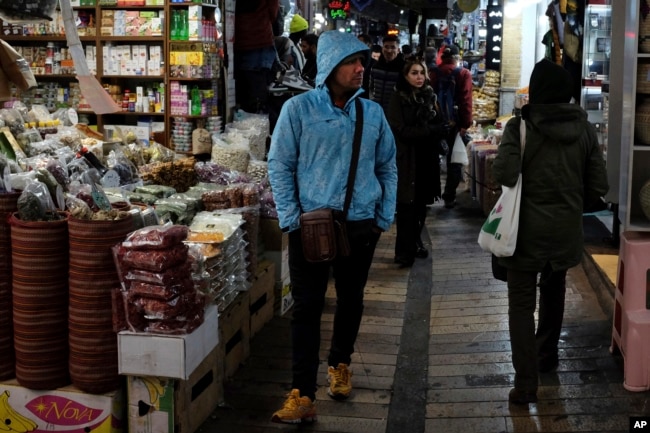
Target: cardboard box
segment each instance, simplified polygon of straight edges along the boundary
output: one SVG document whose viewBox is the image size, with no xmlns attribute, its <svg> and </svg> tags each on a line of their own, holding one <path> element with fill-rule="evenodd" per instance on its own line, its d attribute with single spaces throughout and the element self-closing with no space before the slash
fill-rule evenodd
<svg viewBox="0 0 650 433">
<path fill-rule="evenodd" d="M 0 406 L 4 411 L 2 417 L 3 426 L 9 422 L 18 415 L 28 419 L 21 422 L 16 421 L 16 427 L 7 426 L 11 432 L 26 431 L 32 433 L 66 432 L 71 433 L 85 432 L 102 433 L 119 433 L 126 432 L 125 423 L 125 409 L 124 392 L 122 388 L 109 393 L 98 395 L 84 393 L 72 385 L 53 390 L 33 390 L 22 387 L 15 378 L 8 381 L 0 382 Z M 18 430 L 20 424 L 24 425 L 30 423 L 27 430 Z M 17 414 L 12 414 L 12 409 Z"/>
<path fill-rule="evenodd" d="M 275 306 L 274 307 L 275 314 L 279 316 L 284 316 L 289 310 L 293 305 L 294 301 L 293 301 L 290 277 L 288 276 L 281 281 L 276 281 L 274 287 Z"/>
<path fill-rule="evenodd" d="M 133 376 L 127 376 L 128 414 L 128 421 L 129 433 L 191 433 L 197 430 L 201 425 L 224 399 L 223 382 L 223 360 L 219 358 L 219 350 L 215 347 L 196 369 L 187 381 L 155 377 Z"/>
<path fill-rule="evenodd" d="M 268 218 L 260 218 L 259 223 L 261 236 L 266 250 L 278 251 L 282 249 L 283 245 L 283 233 L 280 229 L 278 219 Z"/>
<path fill-rule="evenodd" d="M 187 17 L 188 21 L 201 21 L 202 17 L 203 17 L 202 10 L 202 6 L 200 5 L 191 5 L 189 6 L 188 7 L 188 13 Z"/>
<path fill-rule="evenodd" d="M 250 326 L 249 309 L 250 299 L 249 292 L 239 292 L 237 296 L 225 309 L 220 315 L 219 323 L 220 343 L 220 355 L 224 362 L 224 376 L 227 380 L 232 377 L 239 367 L 250 355 Z"/>
<path fill-rule="evenodd" d="M 219 343 L 218 311 L 216 305 L 210 305 L 205 313 L 204 323 L 190 334 L 182 335 L 162 335 L 125 331 L 121 331 L 118 335 L 118 344 L 119 354 L 118 365 L 119 373 L 124 375 L 145 376 L 154 376 L 187 380 L 196 368 Z"/>
<path fill-rule="evenodd" d="M 268 322 L 274 317 L 274 304 L 275 298 L 274 294 L 275 272 L 275 265 L 271 262 L 266 260 L 259 263 L 257 272 L 253 279 L 251 287 L 249 291 L 250 337 L 253 338 L 263 327 Z"/>
<path fill-rule="evenodd" d="M 264 250 L 264 258 L 274 263 L 275 267 L 275 274 L 276 282 L 280 282 L 290 277 L 289 276 L 288 244 L 283 250 L 279 251 L 274 251 Z M 286 235 L 287 239 L 288 241 L 288 235 Z"/>
</svg>

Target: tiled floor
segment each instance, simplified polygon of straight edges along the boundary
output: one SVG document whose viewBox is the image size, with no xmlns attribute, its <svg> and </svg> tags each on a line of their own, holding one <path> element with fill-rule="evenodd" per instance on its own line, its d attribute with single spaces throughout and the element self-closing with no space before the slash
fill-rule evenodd
<svg viewBox="0 0 650 433">
<path fill-rule="evenodd" d="M 398 269 L 393 263 L 394 230 L 382 236 L 372 268 L 366 291 L 366 309 L 352 364 L 354 392 L 347 402 L 338 402 L 328 398 L 325 391 L 325 364 L 321 364 L 320 388 L 317 394 L 318 422 L 303 427 L 269 423 L 272 412 L 280 407 L 290 386 L 290 359 L 289 318 L 274 317 L 251 342 L 251 356 L 226 387 L 226 401 L 200 429 L 206 433 L 253 433 L 289 431 L 371 433 L 438 433 L 565 432 L 628 433 L 629 416 L 650 414 L 650 392 L 632 393 L 622 388 L 623 366 L 621 357 L 610 354 L 611 322 L 608 291 L 595 291 L 582 265 L 573 269 L 569 273 L 564 329 L 561 337 L 560 364 L 557 372 L 544 374 L 540 377 L 539 402 L 523 408 L 510 406 L 506 399 L 513 380 L 508 334 L 506 286 L 491 277 L 489 256 L 477 246 L 476 237 L 484 216 L 466 192 L 458 197 L 459 206 L 451 210 L 435 205 L 431 207 L 427 225 L 431 254 L 409 270 Z M 334 298 L 330 290 L 323 319 L 321 359 L 325 357 L 330 337 Z"/>
</svg>

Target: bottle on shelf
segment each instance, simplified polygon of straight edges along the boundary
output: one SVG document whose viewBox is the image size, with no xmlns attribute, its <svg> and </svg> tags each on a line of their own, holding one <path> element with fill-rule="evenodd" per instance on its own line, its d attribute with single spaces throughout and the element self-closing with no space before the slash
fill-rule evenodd
<svg viewBox="0 0 650 433">
<path fill-rule="evenodd" d="M 194 86 L 191 91 L 191 110 L 190 115 L 195 116 L 201 115 L 201 109 L 202 103 L 201 92 L 198 87 L 199 86 Z"/>
<path fill-rule="evenodd" d="M 179 40 L 183 40 L 184 41 L 189 40 L 189 30 L 188 15 L 188 11 L 185 9 L 179 10 L 180 14 L 180 25 Z"/>
<path fill-rule="evenodd" d="M 180 40 L 181 22 L 181 18 L 180 11 L 173 9 L 172 12 L 172 16 L 170 36 L 170 40 Z"/>
</svg>

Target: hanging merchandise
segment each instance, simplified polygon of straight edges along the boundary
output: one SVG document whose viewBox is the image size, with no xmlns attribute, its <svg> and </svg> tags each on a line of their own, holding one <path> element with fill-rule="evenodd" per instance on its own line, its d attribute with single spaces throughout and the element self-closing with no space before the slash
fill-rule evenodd
<svg viewBox="0 0 650 433">
<path fill-rule="evenodd" d="M 479 0 L 457 0 L 457 3 L 460 10 L 467 13 L 472 12 L 478 8 L 479 4 Z"/>
<path fill-rule="evenodd" d="M 52 21 L 58 1 L 56 0 L 30 0 L 22 1 L 0 0 L 0 19 L 14 24 L 44 20 Z"/>
<path fill-rule="evenodd" d="M 451 11 L 451 16 L 453 21 L 459 22 L 463 19 L 464 12 L 460 7 L 458 1 L 454 1 Z"/>
</svg>

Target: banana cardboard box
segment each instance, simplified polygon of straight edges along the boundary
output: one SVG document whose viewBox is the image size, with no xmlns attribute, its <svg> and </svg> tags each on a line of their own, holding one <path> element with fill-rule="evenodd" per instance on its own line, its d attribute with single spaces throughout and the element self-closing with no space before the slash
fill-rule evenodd
<svg viewBox="0 0 650 433">
<path fill-rule="evenodd" d="M 149 377 L 127 376 L 128 404 L 129 433 L 165 433 L 174 432 L 174 380 L 156 377 Z"/>
<path fill-rule="evenodd" d="M 87 394 L 72 386 L 46 391 L 28 389 L 21 386 L 14 378 L 8 381 L 0 382 L 0 431 L 11 433 L 48 433 L 52 432 L 71 433 L 125 433 L 125 415 L 124 390 L 120 389 L 113 392 L 100 395 Z"/>
</svg>

